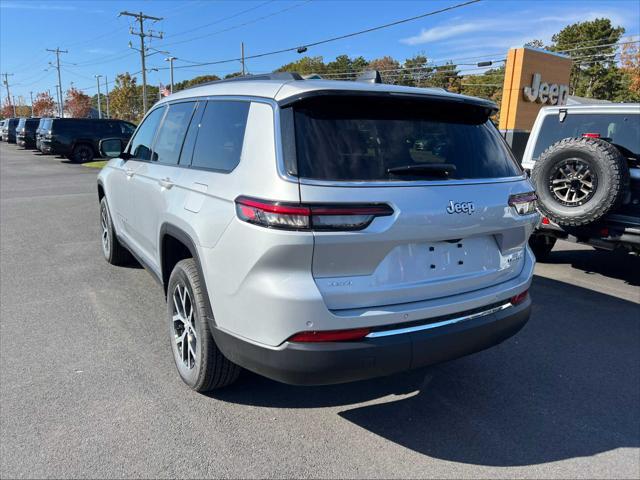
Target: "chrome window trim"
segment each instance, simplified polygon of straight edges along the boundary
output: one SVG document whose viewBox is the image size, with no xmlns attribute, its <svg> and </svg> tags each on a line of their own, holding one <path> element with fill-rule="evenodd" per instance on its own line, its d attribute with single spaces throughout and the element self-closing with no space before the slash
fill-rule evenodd
<svg viewBox="0 0 640 480">
<path fill-rule="evenodd" d="M 428 324 L 389 330 L 371 332 L 364 338 L 378 338 L 421 331 L 432 329 L 467 321 L 492 314 L 504 310 L 513 306 L 510 302 L 484 311 L 450 319 Z"/>
</svg>

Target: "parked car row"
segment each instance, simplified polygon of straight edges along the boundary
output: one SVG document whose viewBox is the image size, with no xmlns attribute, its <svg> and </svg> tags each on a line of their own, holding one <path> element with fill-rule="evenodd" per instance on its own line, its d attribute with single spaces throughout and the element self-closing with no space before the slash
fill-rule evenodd
<svg viewBox="0 0 640 480">
<path fill-rule="evenodd" d="M 57 118 L 13 118 L 2 120 L 0 124 L 0 140 L 15 144 L 26 149 L 36 149 L 45 154 L 51 154 L 63 156 L 76 163 L 88 162 L 99 156 L 99 142 L 105 138 L 120 138 L 126 143 L 136 128 L 134 124 L 122 120 L 110 119 Z"/>
</svg>

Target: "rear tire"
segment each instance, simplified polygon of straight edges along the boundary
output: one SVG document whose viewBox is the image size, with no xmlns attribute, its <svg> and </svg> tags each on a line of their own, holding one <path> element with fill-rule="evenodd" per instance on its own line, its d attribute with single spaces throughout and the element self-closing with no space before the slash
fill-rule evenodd
<svg viewBox="0 0 640 480">
<path fill-rule="evenodd" d="M 557 240 L 556 238 L 548 235 L 540 234 L 533 234 L 529 239 L 529 245 L 533 252 L 536 258 L 536 260 L 541 262 L 546 260 L 553 248 Z"/>
<path fill-rule="evenodd" d="M 538 195 L 538 206 L 542 213 L 559 225 L 578 226 L 594 223 L 619 205 L 629 185 L 629 172 L 626 160 L 614 146 L 603 140 L 591 138 L 566 138 L 554 144 L 544 151 L 535 165 L 532 174 L 532 179 Z"/>
<path fill-rule="evenodd" d="M 102 249 L 105 260 L 112 265 L 121 266 L 129 264 L 133 258 L 130 253 L 118 240 L 113 225 L 107 202 L 106 197 L 103 197 L 100 202 L 100 217 L 101 235 Z"/>
<path fill-rule="evenodd" d="M 198 392 L 205 392 L 224 387 L 234 382 L 239 376 L 241 368 L 226 358 L 215 344 L 206 316 L 207 308 L 207 300 L 201 286 L 201 281 L 195 261 L 190 258 L 177 263 L 170 276 L 167 289 L 167 314 L 171 346 L 175 363 L 181 378 L 189 387 Z"/>
<path fill-rule="evenodd" d="M 94 158 L 94 154 L 93 150 L 90 145 L 84 144 L 79 144 L 74 147 L 72 155 L 70 160 L 75 163 L 80 163 L 91 162 Z"/>
</svg>

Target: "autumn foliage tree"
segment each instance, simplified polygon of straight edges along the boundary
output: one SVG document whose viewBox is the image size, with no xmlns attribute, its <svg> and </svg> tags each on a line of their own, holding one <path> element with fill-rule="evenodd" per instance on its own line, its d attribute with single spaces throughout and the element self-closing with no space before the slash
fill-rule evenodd
<svg viewBox="0 0 640 480">
<path fill-rule="evenodd" d="M 65 103 L 65 109 L 71 117 L 78 118 L 84 118 L 89 115 L 91 108 L 91 98 L 79 90 L 72 87 L 67 92 Z"/>
<path fill-rule="evenodd" d="M 14 111 L 13 107 L 8 98 L 7 98 L 3 100 L 1 109 L 0 110 L 0 117 L 5 118 L 10 118 L 14 116 Z"/>
<path fill-rule="evenodd" d="M 630 95 L 633 95 L 632 101 L 637 101 L 640 97 L 640 46 L 636 43 L 623 45 L 620 58 L 621 66 L 622 71 L 623 71 Z"/>
<path fill-rule="evenodd" d="M 55 102 L 51 95 L 46 92 L 41 92 L 36 95 L 36 98 L 33 103 L 33 115 L 36 117 L 51 117 L 55 115 L 56 107 Z"/>
</svg>

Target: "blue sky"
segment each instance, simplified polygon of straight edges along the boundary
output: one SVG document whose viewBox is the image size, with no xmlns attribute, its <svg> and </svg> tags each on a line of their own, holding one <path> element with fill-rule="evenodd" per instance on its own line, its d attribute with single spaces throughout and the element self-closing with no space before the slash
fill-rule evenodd
<svg viewBox="0 0 640 480">
<path fill-rule="evenodd" d="M 239 69 L 239 63 L 192 67 L 189 62 L 215 61 L 238 57 L 241 41 L 245 41 L 245 53 L 250 55 L 304 44 L 417 15 L 458 3 L 463 0 L 412 1 L 256 0 L 176 0 L 116 1 L 0 0 L 0 72 L 15 73 L 9 78 L 12 95 L 29 98 L 29 93 L 50 89 L 52 94 L 57 83 L 56 72 L 47 64 L 55 58 L 46 48 L 68 49 L 69 53 L 62 55 L 62 81 L 65 91 L 71 84 L 91 95 L 96 92 L 94 74 L 102 74 L 113 80 L 117 73 L 140 71 L 140 54 L 128 48 L 129 41 L 139 46 L 139 38 L 128 34 L 132 18 L 117 16 L 121 10 L 138 11 L 164 18 L 161 22 L 146 24 L 156 31 L 164 31 L 165 39 L 150 41 L 150 47 L 170 51 L 176 58 L 176 81 L 208 73 L 222 75 Z M 306 55 L 323 56 L 326 61 L 344 53 L 369 59 L 389 55 L 401 60 L 422 53 L 438 64 L 454 58 L 459 64 L 476 57 L 504 58 L 507 49 L 535 38 L 549 41 L 552 35 L 567 24 L 604 16 L 625 27 L 628 35 L 637 35 L 640 29 L 640 2 L 632 0 L 587 1 L 539 0 L 485 0 L 476 4 L 367 34 L 310 48 Z M 247 61 L 248 69 L 253 73 L 271 70 L 300 57 L 295 51 Z M 149 84 L 168 83 L 169 75 L 167 69 L 148 73 Z M 158 53 L 148 57 L 148 68 L 166 68 L 165 55 Z"/>
</svg>

